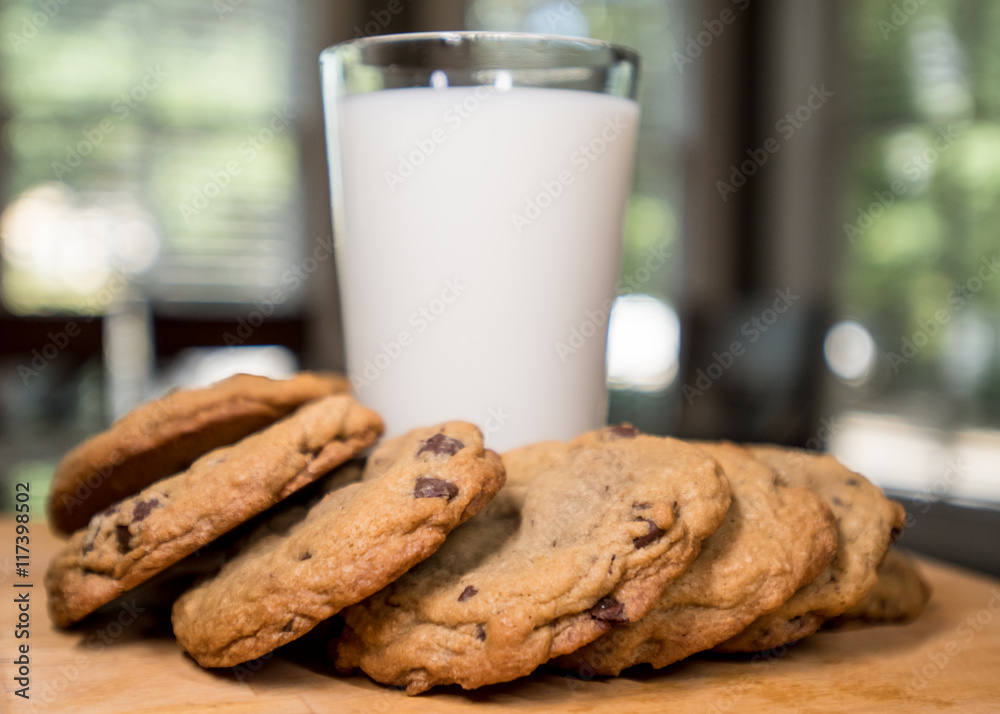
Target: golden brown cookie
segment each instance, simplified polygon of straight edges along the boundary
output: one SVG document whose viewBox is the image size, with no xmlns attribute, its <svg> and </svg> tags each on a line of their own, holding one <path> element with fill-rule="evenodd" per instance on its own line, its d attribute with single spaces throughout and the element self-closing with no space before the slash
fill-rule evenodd
<svg viewBox="0 0 1000 714">
<path fill-rule="evenodd" d="M 480 431 L 466 422 L 449 422 L 436 427 L 414 430 L 387 443 L 372 454 L 372 462 L 380 467 L 361 482 L 335 490 L 283 528 L 274 528 L 226 564 L 218 574 L 198 585 L 175 602 L 172 620 L 179 645 L 205 667 L 231 666 L 258 657 L 305 634 L 322 621 L 375 592 L 436 551 L 450 531 L 480 510 L 504 484 L 504 470 L 498 454 L 484 449 Z"/>
<path fill-rule="evenodd" d="M 776 609 L 827 566 L 836 552 L 836 522 L 824 501 L 809 489 L 784 487 L 773 470 L 756 460 L 746 448 L 729 443 L 694 443 L 720 462 L 732 488 L 732 503 L 724 524 L 704 542 L 702 550 L 688 570 L 661 595 L 653 609 L 638 621 L 618 626 L 588 645 L 555 661 L 555 665 L 575 671 L 585 680 L 595 673 L 617 675 L 622 669 L 643 662 L 661 668 L 697 652 L 706 650 L 743 630 L 758 617 Z"/>
<path fill-rule="evenodd" d="M 79 619 L 296 491 L 371 446 L 384 428 L 378 415 L 342 394 L 309 403 L 286 418 L 230 446 L 214 450 L 199 459 L 187 470 L 158 482 L 93 517 L 87 528 L 76 532 L 51 563 L 45 580 L 53 622 L 63 627 Z"/>
<path fill-rule="evenodd" d="M 96 513 L 127 496 L 132 495 L 156 481 L 184 470 L 196 459 L 212 449 L 231 444 L 285 416 L 307 401 L 348 391 L 347 381 L 338 375 L 305 373 L 283 380 L 239 374 L 202 389 L 177 391 L 138 406 L 113 424 L 109 429 L 90 438 L 66 454 L 56 469 L 48 501 L 49 520 L 54 530 L 67 534 L 84 527 Z"/>
<path fill-rule="evenodd" d="M 883 495 L 882 491 L 862 476 L 849 470 L 833 457 L 773 446 L 752 446 L 755 457 L 772 468 L 790 485 L 809 488 L 825 499 L 837 520 L 838 544 L 834 560 L 811 582 L 802 588 L 777 610 L 754 621 L 746 630 L 717 646 L 714 650 L 724 652 L 750 652 L 771 649 L 814 633 L 827 620 L 841 614 L 865 597 L 876 583 L 878 569 L 891 545 L 901 534 L 905 521 L 903 508 Z"/>
<path fill-rule="evenodd" d="M 857 620 L 874 623 L 889 622 L 903 622 L 915 619 L 923 610 L 931 596 L 931 588 L 921 575 L 916 565 L 908 555 L 893 547 L 878 571 L 878 579 L 874 588 L 861 600 L 837 618 L 834 624 L 845 624 L 850 621 Z"/>
<path fill-rule="evenodd" d="M 729 486 L 715 461 L 696 448 L 674 440 L 640 435 L 630 428 L 614 427 L 583 435 L 569 444 L 551 443 L 505 454 L 510 480 L 483 512 L 455 531 L 436 554 L 375 595 L 343 611 L 347 627 L 336 647 L 339 670 L 359 667 L 379 682 L 406 687 L 412 695 L 439 684 L 456 683 L 467 689 L 521 677 L 553 657 L 573 651 L 618 624 L 634 621 L 644 615 L 663 591 L 696 557 L 702 541 L 722 523 L 730 503 Z"/>
</svg>

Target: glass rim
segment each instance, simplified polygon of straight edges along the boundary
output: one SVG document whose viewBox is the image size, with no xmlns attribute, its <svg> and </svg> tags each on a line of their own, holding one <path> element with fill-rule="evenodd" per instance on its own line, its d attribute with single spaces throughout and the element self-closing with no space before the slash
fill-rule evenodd
<svg viewBox="0 0 1000 714">
<path fill-rule="evenodd" d="M 321 63 L 338 56 L 344 51 L 353 48 L 414 42 L 445 40 L 455 37 L 461 41 L 482 39 L 487 40 L 500 40 L 504 39 L 530 41 L 543 41 L 565 46 L 583 46 L 590 49 L 607 51 L 612 53 L 614 61 L 625 61 L 636 66 L 640 64 L 640 54 L 630 47 L 592 38 L 553 34 L 507 31 L 455 30 L 388 34 L 354 38 L 327 47 L 320 52 L 319 58 Z"/>
</svg>

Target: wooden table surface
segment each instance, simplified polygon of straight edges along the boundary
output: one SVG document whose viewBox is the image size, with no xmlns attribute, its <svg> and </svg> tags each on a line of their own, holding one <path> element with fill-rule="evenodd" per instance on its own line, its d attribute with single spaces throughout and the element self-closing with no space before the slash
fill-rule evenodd
<svg viewBox="0 0 1000 714">
<path fill-rule="evenodd" d="M 319 639 L 247 667 L 221 671 L 204 671 L 178 649 L 161 617 L 140 601 L 117 603 L 94 622 L 74 631 L 55 630 L 45 611 L 44 567 L 59 544 L 44 524 L 32 524 L 28 577 L 19 577 L 15 569 L 14 522 L 8 517 L 0 519 L 0 712 L 168 712 L 187 711 L 238 712 L 469 712 L 473 711 L 562 712 L 759 712 L 908 711 L 1000 712 L 1000 581 L 924 559 L 918 562 L 935 591 L 923 617 L 907 625 L 823 631 L 774 657 L 705 658 L 685 661 L 661 671 L 631 670 L 629 676 L 585 682 L 542 671 L 516 682 L 465 692 L 450 686 L 416 697 L 374 684 L 364 676 L 340 677 L 330 671 Z M 18 646 L 29 644 L 29 701 L 16 695 Z M 28 594 L 28 638 L 16 638 L 19 611 L 14 599 Z"/>
</svg>

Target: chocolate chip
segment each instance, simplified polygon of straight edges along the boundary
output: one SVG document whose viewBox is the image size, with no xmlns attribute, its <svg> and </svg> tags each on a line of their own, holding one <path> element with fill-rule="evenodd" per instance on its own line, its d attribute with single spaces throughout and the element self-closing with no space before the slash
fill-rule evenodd
<svg viewBox="0 0 1000 714">
<path fill-rule="evenodd" d="M 659 528 L 655 522 L 649 519 L 642 518 L 637 520 L 645 521 L 648 525 L 650 531 L 645 535 L 633 539 L 634 548 L 639 549 L 645 547 L 657 539 L 663 534 L 663 530 Z"/>
<path fill-rule="evenodd" d="M 119 508 L 119 504 L 113 504 L 100 513 L 106 517 L 112 515 L 117 512 Z"/>
<path fill-rule="evenodd" d="M 123 525 L 118 525 L 116 528 L 116 533 L 119 549 L 122 554 L 127 553 L 131 550 L 130 545 L 131 535 L 127 526 Z"/>
<path fill-rule="evenodd" d="M 282 633 L 286 633 L 291 632 L 293 628 L 294 618 L 286 623 L 283 627 L 281 631 Z"/>
<path fill-rule="evenodd" d="M 617 555 L 613 554 L 610 561 L 608 571 L 608 575 L 612 574 L 613 568 L 613 563 Z"/>
<path fill-rule="evenodd" d="M 831 499 L 834 505 L 839 506 L 837 507 L 842 507 L 845 505 L 843 501 L 838 497 L 834 495 Z"/>
<path fill-rule="evenodd" d="M 605 435 L 610 439 L 627 439 L 634 438 L 641 433 L 629 423 L 608 427 L 605 431 Z"/>
<path fill-rule="evenodd" d="M 454 455 L 465 446 L 463 442 L 447 436 L 442 433 L 438 433 L 426 440 L 421 446 L 416 455 L 418 456 L 426 452 L 434 455 Z"/>
<path fill-rule="evenodd" d="M 485 641 L 486 637 L 485 627 L 481 624 L 478 624 L 476 630 L 476 638 L 481 641 Z"/>
<path fill-rule="evenodd" d="M 846 480 L 847 484 L 853 487 L 856 487 L 860 485 L 860 483 L 857 479 L 851 478 L 850 478 Z"/>
<path fill-rule="evenodd" d="M 309 559 L 313 557 L 312 556 L 311 553 L 307 552 L 306 553 L 299 557 L 299 562 L 304 561 Z"/>
<path fill-rule="evenodd" d="M 647 502 L 643 502 L 639 503 L 632 503 L 632 510 L 645 510 L 651 508 L 652 504 Z"/>
<path fill-rule="evenodd" d="M 458 599 L 459 602 L 463 602 L 469 599 L 474 596 L 478 593 L 478 589 L 471 585 L 465 588 L 459 596 Z"/>
<path fill-rule="evenodd" d="M 160 501 L 156 498 L 152 498 L 148 501 L 144 501 L 140 500 L 136 502 L 133 511 L 133 522 L 138 522 L 144 520 L 154 508 L 160 507 L 161 505 Z"/>
<path fill-rule="evenodd" d="M 893 527 L 890 532 L 890 539 L 891 543 L 895 543 L 900 537 L 902 533 L 902 529 L 897 527 Z"/>
<path fill-rule="evenodd" d="M 82 547 L 82 552 L 84 555 L 94 550 L 94 539 L 84 540 Z"/>
<path fill-rule="evenodd" d="M 413 494 L 417 498 L 426 498 L 447 497 L 448 502 L 459 494 L 459 489 L 455 484 L 436 478 L 421 477 L 417 479 Z"/>
<path fill-rule="evenodd" d="M 629 621 L 625 614 L 625 605 L 617 601 L 610 597 L 605 597 L 596 603 L 589 611 L 593 618 L 601 621 L 613 623 L 621 623 Z"/>
</svg>

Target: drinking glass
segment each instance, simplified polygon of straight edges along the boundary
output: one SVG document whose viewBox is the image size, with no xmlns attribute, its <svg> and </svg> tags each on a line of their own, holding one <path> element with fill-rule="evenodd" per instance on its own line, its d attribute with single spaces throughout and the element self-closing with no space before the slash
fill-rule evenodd
<svg viewBox="0 0 1000 714">
<path fill-rule="evenodd" d="M 328 48 L 320 54 L 332 194 L 335 252 L 342 305 L 348 374 L 357 398 L 383 414 L 389 434 L 459 418 L 481 426 L 491 447 L 501 450 L 546 439 L 566 439 L 606 423 L 605 355 L 608 317 L 616 294 L 624 213 L 630 186 L 639 109 L 635 100 L 639 57 L 628 49 L 589 39 L 494 32 L 442 32 L 362 38 Z"/>
</svg>

